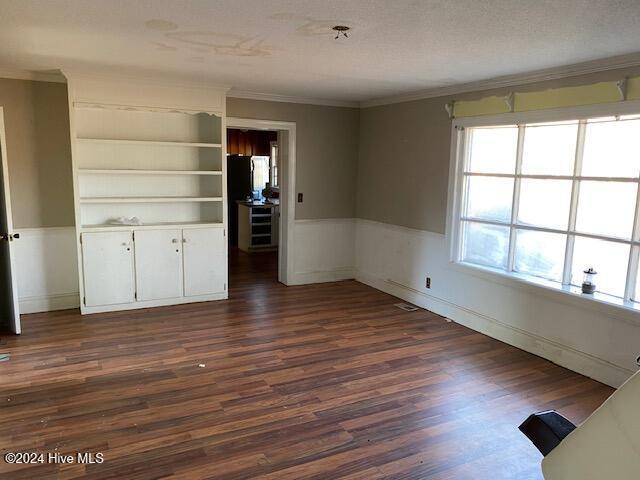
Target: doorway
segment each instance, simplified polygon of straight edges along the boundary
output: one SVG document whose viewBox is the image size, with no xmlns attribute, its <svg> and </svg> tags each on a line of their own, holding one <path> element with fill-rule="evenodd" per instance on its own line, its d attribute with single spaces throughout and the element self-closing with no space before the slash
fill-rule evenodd
<svg viewBox="0 0 640 480">
<path fill-rule="evenodd" d="M 228 204 L 227 213 L 229 232 L 229 267 L 230 287 L 233 287 L 234 279 L 243 282 L 278 281 L 286 285 L 291 277 L 293 234 L 293 206 L 295 174 L 295 124 L 287 122 L 232 118 L 227 118 L 227 159 L 226 180 Z"/>
<path fill-rule="evenodd" d="M 10 196 L 7 155 L 4 122 L 4 111 L 0 106 L 0 232 L 0 333 L 10 332 L 16 334 L 20 334 L 21 330 L 17 288 L 14 241 L 20 238 L 19 234 L 13 231 Z"/>
</svg>

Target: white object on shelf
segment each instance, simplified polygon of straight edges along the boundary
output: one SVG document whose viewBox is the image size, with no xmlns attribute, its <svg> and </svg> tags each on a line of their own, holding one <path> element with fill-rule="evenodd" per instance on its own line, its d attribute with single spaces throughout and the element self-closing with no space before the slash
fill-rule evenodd
<svg viewBox="0 0 640 480">
<path fill-rule="evenodd" d="M 132 217 L 120 217 L 116 218 L 109 222 L 110 224 L 115 225 L 126 225 L 139 226 L 143 224 L 141 220 L 138 217 L 134 216 Z"/>
</svg>

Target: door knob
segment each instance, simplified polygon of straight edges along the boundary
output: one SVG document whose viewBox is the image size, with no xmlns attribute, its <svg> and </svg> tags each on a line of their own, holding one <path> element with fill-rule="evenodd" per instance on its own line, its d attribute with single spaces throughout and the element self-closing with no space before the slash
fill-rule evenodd
<svg viewBox="0 0 640 480">
<path fill-rule="evenodd" d="M 19 233 L 15 233 L 9 236 L 10 241 L 11 240 L 18 239 L 20 238 L 20 234 Z"/>
</svg>

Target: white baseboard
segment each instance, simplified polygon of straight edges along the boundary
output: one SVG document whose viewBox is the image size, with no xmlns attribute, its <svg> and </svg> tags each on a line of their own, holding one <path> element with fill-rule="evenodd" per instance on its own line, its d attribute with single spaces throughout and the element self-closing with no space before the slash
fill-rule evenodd
<svg viewBox="0 0 640 480">
<path fill-rule="evenodd" d="M 298 272 L 294 273 L 294 277 L 290 283 L 290 285 L 300 285 L 331 282 L 347 280 L 355 278 L 355 269 L 348 267 L 350 268 L 338 268 L 330 270 L 325 270 L 305 272 Z"/>
<path fill-rule="evenodd" d="M 80 306 L 79 293 L 75 293 L 45 296 L 29 297 L 21 297 L 19 301 L 20 314 L 26 314 L 69 309 L 77 308 Z"/>
<path fill-rule="evenodd" d="M 619 366 L 594 356 L 506 324 L 488 316 L 484 315 L 424 293 L 407 286 L 356 270 L 356 280 L 450 319 L 455 322 L 508 344 L 551 361 L 554 363 L 611 386 L 617 388 L 635 372 Z"/>
</svg>

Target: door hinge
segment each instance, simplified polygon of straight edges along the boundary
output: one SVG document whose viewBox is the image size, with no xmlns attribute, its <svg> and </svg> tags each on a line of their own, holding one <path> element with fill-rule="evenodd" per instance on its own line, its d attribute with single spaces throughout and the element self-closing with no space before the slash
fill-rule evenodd
<svg viewBox="0 0 640 480">
<path fill-rule="evenodd" d="M 132 240 L 135 241 L 135 231 L 133 231 L 132 234 Z"/>
<path fill-rule="evenodd" d="M 83 236 L 81 233 L 79 240 L 79 241 L 82 246 L 83 240 L 82 241 L 83 237 Z"/>
<path fill-rule="evenodd" d="M 83 296 L 83 303 L 86 307 L 86 296 Z"/>
<path fill-rule="evenodd" d="M 228 289 L 227 288 L 227 284 L 225 282 L 224 284 L 224 290 Z"/>
<path fill-rule="evenodd" d="M 134 294 L 134 299 L 137 300 L 137 291 L 135 291 Z"/>
</svg>

